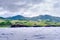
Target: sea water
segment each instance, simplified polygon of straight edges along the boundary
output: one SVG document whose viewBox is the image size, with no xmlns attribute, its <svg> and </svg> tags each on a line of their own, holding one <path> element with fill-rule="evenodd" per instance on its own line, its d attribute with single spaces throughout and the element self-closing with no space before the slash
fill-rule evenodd
<svg viewBox="0 0 60 40">
<path fill-rule="evenodd" d="M 60 40 L 60 27 L 22 27 L 20 28 L 0 28 L 0 40 Z"/>
</svg>

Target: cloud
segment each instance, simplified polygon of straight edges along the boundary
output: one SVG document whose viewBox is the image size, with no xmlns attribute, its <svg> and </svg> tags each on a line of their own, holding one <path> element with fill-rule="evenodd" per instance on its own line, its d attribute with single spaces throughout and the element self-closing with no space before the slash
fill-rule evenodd
<svg viewBox="0 0 60 40">
<path fill-rule="evenodd" d="M 53 8 L 53 12 L 55 17 L 56 16 L 60 17 L 60 10 L 59 12 L 60 8 L 60 0 L 56 0 L 53 2 L 55 2 Z"/>
<path fill-rule="evenodd" d="M 28 4 L 32 4 L 30 3 L 35 4 L 39 3 L 43 0 L 0 0 L 0 7 L 2 7 L 6 10 L 13 11 L 11 12 L 16 11 L 17 11 L 21 8 L 25 8 L 29 7 Z"/>
<path fill-rule="evenodd" d="M 54 16 L 59 16 L 60 10 L 59 12 L 60 8 L 60 1 L 58 0 L 0 0 L 0 16 L 6 17 L 17 15 L 22 15 L 26 17 L 32 17 L 40 15 L 46 15 L 46 14 Z M 57 13 L 57 14 L 56 15 L 56 13 Z M 9 16 L 7 16 L 7 15 L 8 15 Z"/>
</svg>

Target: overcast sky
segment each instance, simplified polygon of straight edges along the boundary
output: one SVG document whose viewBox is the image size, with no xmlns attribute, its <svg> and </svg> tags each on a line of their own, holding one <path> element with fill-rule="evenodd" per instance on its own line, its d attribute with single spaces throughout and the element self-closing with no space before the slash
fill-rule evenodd
<svg viewBox="0 0 60 40">
<path fill-rule="evenodd" d="M 26 17 L 32 17 L 40 15 L 47 15 L 45 14 L 49 15 L 56 16 L 60 17 L 60 0 L 0 0 L 0 16 L 6 17 L 18 15 L 22 15 Z"/>
</svg>

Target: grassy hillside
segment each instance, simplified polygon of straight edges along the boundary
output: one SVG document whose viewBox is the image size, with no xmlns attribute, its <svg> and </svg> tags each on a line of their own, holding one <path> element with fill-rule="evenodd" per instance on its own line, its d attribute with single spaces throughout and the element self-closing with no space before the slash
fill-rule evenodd
<svg viewBox="0 0 60 40">
<path fill-rule="evenodd" d="M 28 20 L 30 21 L 24 20 L 4 20 L 0 19 L 0 27 L 11 27 L 11 25 L 16 25 L 18 23 L 20 25 L 25 25 L 29 27 L 39 27 L 37 26 L 42 27 L 48 27 L 52 26 L 55 27 L 60 26 L 60 22 L 53 22 L 44 20 L 40 21 L 34 21 Z"/>
</svg>

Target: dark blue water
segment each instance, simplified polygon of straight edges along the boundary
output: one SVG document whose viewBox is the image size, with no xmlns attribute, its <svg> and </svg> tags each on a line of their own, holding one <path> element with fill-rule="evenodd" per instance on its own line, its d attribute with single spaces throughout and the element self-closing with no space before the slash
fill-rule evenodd
<svg viewBox="0 0 60 40">
<path fill-rule="evenodd" d="M 0 40 L 60 40 L 60 27 L 25 27 L 27 28 L 24 27 L 22 28 L 0 28 Z"/>
</svg>

